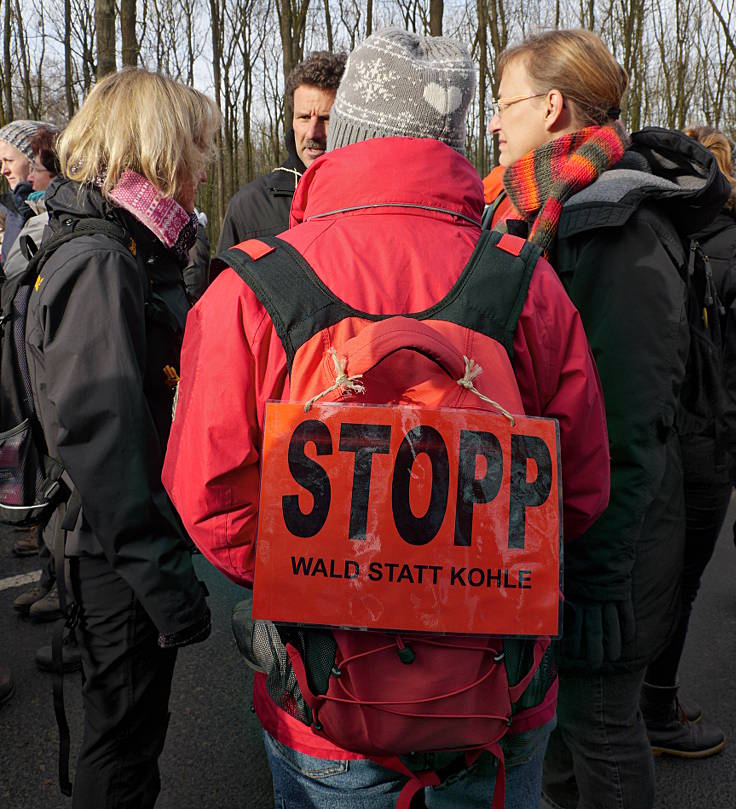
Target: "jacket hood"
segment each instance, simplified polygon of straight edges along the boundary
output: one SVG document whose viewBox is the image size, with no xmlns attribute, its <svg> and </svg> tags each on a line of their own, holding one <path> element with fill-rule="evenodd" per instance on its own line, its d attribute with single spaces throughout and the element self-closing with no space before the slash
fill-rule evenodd
<svg viewBox="0 0 736 809">
<path fill-rule="evenodd" d="M 622 226 L 642 204 L 653 202 L 660 206 L 681 234 L 691 236 L 698 232 L 717 216 L 730 193 L 729 184 L 720 171 L 714 157 L 706 148 L 677 130 L 650 127 L 631 134 L 631 146 L 620 163 L 600 176 L 597 181 L 572 197 L 565 203 L 558 231 L 558 237 L 566 237 L 595 228 Z"/>
<path fill-rule="evenodd" d="M 732 209 L 722 209 L 719 213 L 698 232 L 695 236 L 701 241 L 705 241 L 725 230 L 732 228 L 736 228 L 736 211 Z"/>
<path fill-rule="evenodd" d="M 326 153 L 311 164 L 299 183 L 291 207 L 290 226 L 337 211 L 355 208 L 394 206 L 416 207 L 440 210 L 480 224 L 484 204 L 482 183 L 475 169 L 465 157 L 439 141 L 428 139 L 395 137 L 369 139 Z"/>
<path fill-rule="evenodd" d="M 287 150 L 287 157 L 282 165 L 282 167 L 296 170 L 302 174 L 306 171 L 306 167 L 298 155 L 295 140 L 295 135 L 293 129 L 290 129 L 286 135 L 285 139 L 285 143 Z"/>
</svg>

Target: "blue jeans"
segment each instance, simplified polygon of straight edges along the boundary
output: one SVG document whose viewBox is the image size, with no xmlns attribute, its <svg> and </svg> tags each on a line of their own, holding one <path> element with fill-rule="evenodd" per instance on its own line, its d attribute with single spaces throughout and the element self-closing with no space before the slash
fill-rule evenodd
<svg viewBox="0 0 736 809">
<path fill-rule="evenodd" d="M 367 759 L 355 760 L 324 760 L 301 753 L 285 746 L 264 732 L 265 745 L 272 773 L 276 809 L 394 809 L 398 796 L 408 779 L 400 774 Z M 507 737 L 504 742 L 506 766 L 505 809 L 537 809 L 541 793 L 542 764 L 549 736 L 555 724 L 554 720 L 541 728 Z M 492 805 L 496 776 L 496 758 L 484 752 L 473 765 L 452 776 L 442 785 L 425 789 L 425 801 L 427 809 L 489 809 Z"/>
<path fill-rule="evenodd" d="M 550 739 L 544 764 L 543 791 L 545 800 L 556 809 L 652 809 L 654 804 L 655 782 L 654 763 L 644 723 L 639 708 L 639 697 L 644 670 L 631 672 L 583 675 L 560 674 L 557 714 L 559 724 Z"/>
</svg>

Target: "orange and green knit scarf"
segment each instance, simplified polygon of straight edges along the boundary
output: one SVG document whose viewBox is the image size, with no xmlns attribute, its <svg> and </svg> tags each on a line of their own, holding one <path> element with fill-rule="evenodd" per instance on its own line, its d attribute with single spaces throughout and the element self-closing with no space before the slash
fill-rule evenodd
<svg viewBox="0 0 736 809">
<path fill-rule="evenodd" d="M 555 236 L 564 202 L 574 194 L 586 187 L 622 158 L 629 140 L 620 123 L 601 126 L 592 126 L 563 135 L 531 151 L 506 169 L 503 179 L 504 186 L 512 203 L 530 224 L 529 240 L 541 247 L 546 253 Z"/>
</svg>

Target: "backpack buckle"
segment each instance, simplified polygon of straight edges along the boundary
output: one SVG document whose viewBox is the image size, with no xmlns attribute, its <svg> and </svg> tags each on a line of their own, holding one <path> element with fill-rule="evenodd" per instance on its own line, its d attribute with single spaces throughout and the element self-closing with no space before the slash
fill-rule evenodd
<svg viewBox="0 0 736 809">
<path fill-rule="evenodd" d="M 65 626 L 72 631 L 79 623 L 80 605 L 75 601 L 68 605 L 65 614 Z"/>
<path fill-rule="evenodd" d="M 60 481 L 57 479 L 50 482 L 48 486 L 45 487 L 42 493 L 45 499 L 50 502 L 58 495 L 61 489 Z"/>
</svg>

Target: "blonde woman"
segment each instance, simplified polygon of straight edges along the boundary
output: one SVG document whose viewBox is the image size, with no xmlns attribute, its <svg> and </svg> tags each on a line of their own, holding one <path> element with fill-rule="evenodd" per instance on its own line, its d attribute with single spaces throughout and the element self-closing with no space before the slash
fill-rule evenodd
<svg viewBox="0 0 736 809">
<path fill-rule="evenodd" d="M 676 628 L 684 542 L 683 483 L 677 425 L 680 387 L 683 381 L 690 334 L 685 314 L 686 288 L 680 271 L 686 262 L 682 238 L 717 214 L 726 195 L 725 183 L 708 153 L 680 133 L 652 128 L 627 137 L 619 118 L 628 76 L 599 38 L 589 30 L 547 31 L 505 51 L 499 61 L 500 86 L 490 130 L 498 135 L 505 192 L 523 221 L 505 227 L 522 229 L 546 252 L 582 317 L 603 385 L 611 451 L 611 504 L 590 531 L 566 546 L 565 571 L 566 624 L 562 652 L 557 728 L 550 741 L 545 761 L 544 792 L 551 805 L 565 809 L 651 809 L 654 801 L 654 767 L 647 732 L 639 710 L 639 696 L 647 664 L 662 651 Z M 717 729 L 685 720 L 690 750 L 717 752 L 724 740 Z M 669 716 L 680 710 L 672 693 L 660 709 Z"/>
<path fill-rule="evenodd" d="M 213 102 L 201 93 L 155 73 L 128 69 L 99 81 L 57 144 L 63 175 L 46 194 L 50 236 L 76 233 L 46 256 L 29 303 L 26 337 L 33 397 L 49 455 L 64 466 L 64 480 L 72 493 L 67 509 L 68 596 L 79 608 L 77 635 L 82 654 L 85 732 L 77 764 L 72 804 L 75 809 L 104 809 L 112 806 L 153 807 L 160 787 L 157 759 L 163 747 L 168 719 L 168 701 L 177 647 L 206 639 L 210 630 L 210 614 L 181 528 L 159 480 L 170 424 L 173 393 L 187 303 L 181 272 L 197 232 L 194 199 L 220 118 Z"/>
</svg>

